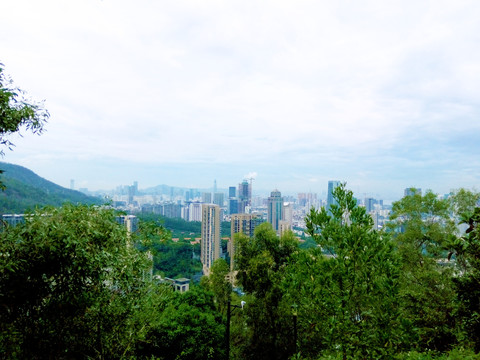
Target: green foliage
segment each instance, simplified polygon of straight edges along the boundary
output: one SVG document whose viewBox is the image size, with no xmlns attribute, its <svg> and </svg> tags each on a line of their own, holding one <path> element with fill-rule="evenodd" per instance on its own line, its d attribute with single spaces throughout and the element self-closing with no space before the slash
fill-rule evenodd
<svg viewBox="0 0 480 360">
<path fill-rule="evenodd" d="M 459 258 L 463 259 L 465 264 L 462 276 L 456 277 L 455 282 L 459 303 L 458 317 L 460 317 L 461 323 L 466 339 L 473 344 L 475 351 L 480 352 L 480 208 L 476 207 L 470 214 L 466 213 L 463 221 L 469 225 L 465 235 L 459 239 L 455 250 Z"/>
<path fill-rule="evenodd" d="M 225 331 L 220 314 L 216 311 L 211 293 L 203 291 L 200 287 L 194 287 L 184 294 L 176 293 L 162 312 L 153 322 L 142 342 L 138 344 L 137 354 L 143 358 L 153 358 L 161 360 L 178 359 L 220 359 L 225 357 L 223 343 Z"/>
<path fill-rule="evenodd" d="M 4 65 L 0 62 L 0 144 L 4 145 L 10 148 L 15 145 L 7 138 L 11 134 L 19 131 L 21 127 L 34 133 L 41 133 L 44 125 L 49 117 L 49 113 L 43 107 L 43 103 L 36 103 L 26 98 L 23 91 L 13 85 L 13 81 L 4 74 Z"/>
<path fill-rule="evenodd" d="M 180 242 L 176 243 L 172 241 L 168 241 L 163 243 L 157 243 L 153 245 L 154 253 L 154 269 L 155 273 L 160 273 L 167 277 L 174 278 L 184 277 L 191 278 L 197 273 L 201 271 L 202 267 L 200 260 L 193 257 L 194 252 L 199 252 L 199 246 L 195 247 L 188 243 L 184 243 Z"/>
<path fill-rule="evenodd" d="M 480 359 L 480 354 L 475 354 L 472 350 L 460 348 L 456 348 L 446 353 L 438 353 L 431 351 L 421 352 L 413 351 L 405 353 L 401 353 L 395 356 L 395 359 L 402 360 L 465 360 L 476 360 Z"/>
<path fill-rule="evenodd" d="M 138 215 L 139 219 L 146 222 L 151 221 L 161 225 L 171 232 L 173 237 L 178 237 L 181 235 L 185 236 L 185 234 L 191 236 L 190 234 L 198 234 L 198 237 L 201 232 L 201 222 L 195 221 L 190 222 L 180 218 L 173 218 L 165 217 L 161 215 L 150 213 L 143 213 Z"/>
<path fill-rule="evenodd" d="M 409 261 L 408 266 L 415 266 L 425 261 L 425 256 L 436 257 L 441 255 L 445 255 L 445 247 L 449 240 L 449 235 L 455 233 L 456 229 L 455 221 L 451 217 L 451 205 L 448 199 L 439 199 L 438 196 L 428 189 L 424 196 L 417 192 L 412 195 L 406 196 L 400 200 L 392 204 L 392 211 L 388 228 L 395 233 L 395 238 L 401 252 L 403 252 L 405 262 Z M 413 256 L 415 252 L 418 256 Z"/>
<path fill-rule="evenodd" d="M 454 313 L 455 309 L 455 293 L 452 280 L 452 268 L 439 265 L 438 259 L 446 256 L 446 250 L 457 231 L 454 219 L 450 217 L 452 213 L 450 200 L 440 198 L 430 190 L 423 196 L 419 193 L 405 197 L 393 204 L 391 218 L 390 229 L 395 229 L 392 233 L 402 260 L 401 287 L 400 296 L 404 318 L 410 322 L 415 330 L 415 335 L 411 340 L 411 346 L 420 350 L 446 351 L 456 344 L 456 329 Z"/>
<path fill-rule="evenodd" d="M 183 269 L 192 267 L 192 246 L 188 243 L 172 243 L 170 232 L 158 222 L 141 222 L 139 234 L 127 235 L 125 228 L 115 223 L 115 211 L 95 207 L 66 205 L 61 208 L 47 208 L 27 216 L 25 223 L 15 227 L 6 227 L 0 233 L 0 358 L 111 359 L 225 359 L 225 322 L 228 299 L 232 296 L 232 304 L 246 303 L 243 309 L 231 307 L 231 355 L 237 359 L 364 359 L 379 358 L 402 359 L 478 359 L 480 327 L 480 208 L 473 208 L 470 194 L 459 191 L 462 196 L 449 201 L 449 209 L 445 211 L 444 201 L 431 196 L 403 199 L 394 208 L 392 229 L 401 228 L 402 232 L 381 233 L 372 229 L 373 222 L 364 209 L 357 206 L 352 193 L 342 185 L 333 193 L 338 204 L 331 207 L 330 212 L 312 210 L 307 218 L 308 233 L 318 246 L 301 249 L 292 233 L 288 232 L 279 238 L 268 223 L 258 226 L 253 239 L 241 234 L 235 236 L 237 281 L 247 294 L 239 298 L 231 292 L 231 285 L 225 280 L 230 266 L 222 259 L 217 260 L 199 288 L 195 286 L 185 294 L 175 293 L 168 285 L 152 283 L 148 278 L 152 264 L 144 253 L 149 250 L 158 265 L 163 263 L 174 272 L 168 277 L 189 276 Z M 460 268 L 440 266 L 434 256 L 447 248 L 465 264 Z M 460 238 L 450 222 L 462 208 L 467 210 L 462 219 L 468 227 L 466 234 Z"/>
<path fill-rule="evenodd" d="M 293 353 L 294 349 L 292 329 L 292 318 L 289 305 L 282 302 L 283 292 L 281 285 L 288 264 L 294 252 L 298 251 L 298 244 L 292 233 L 288 232 L 279 239 L 269 223 L 265 223 L 257 226 L 253 239 L 241 234 L 236 239 L 237 251 L 235 257 L 235 264 L 237 271 L 237 281 L 242 287 L 244 291 L 252 295 L 246 299 L 247 305 L 242 314 L 247 326 L 247 339 L 243 344 L 244 348 L 241 357 L 255 359 L 279 359 L 286 358 Z"/>
<path fill-rule="evenodd" d="M 312 209 L 306 219 L 307 231 L 323 249 L 330 253 L 330 257 L 325 257 L 318 248 L 299 254 L 290 271 L 286 284 L 291 301 L 298 305 L 298 313 L 300 324 L 300 348 L 312 355 L 319 351 L 339 351 L 344 357 L 355 358 L 378 358 L 392 355 L 400 347 L 406 325 L 401 320 L 397 298 L 399 290 L 399 264 L 392 244 L 388 237 L 373 230 L 373 221 L 363 207 L 358 207 L 351 191 L 345 189 L 345 183 L 333 190 L 337 204 L 330 207 L 331 216 L 324 207 L 319 211 Z"/>
<path fill-rule="evenodd" d="M 123 359 L 127 358 L 164 359 L 215 359 L 224 357 L 223 341 L 225 330 L 220 313 L 216 311 L 212 294 L 195 287 L 185 294 L 175 293 L 168 285 L 152 283 L 149 278 L 150 260 L 132 244 L 140 239 L 128 235 L 124 227 L 116 223 L 114 211 L 92 207 L 67 205 L 59 209 L 48 208 L 29 215 L 24 224 L 4 229 L 0 234 L 0 358 L 19 359 Z"/>
<path fill-rule="evenodd" d="M 471 215 L 474 211 L 475 207 L 479 205 L 480 197 L 480 193 L 472 190 L 468 190 L 463 188 L 453 191 L 449 199 L 452 207 L 453 212 L 458 219 L 465 215 Z"/>
<path fill-rule="evenodd" d="M 29 215 L 24 224 L 8 228 L 1 233 L 0 250 L 0 302 L 2 309 L 0 313 L 0 350 L 3 358 L 69 358 L 100 357 L 108 353 L 113 357 L 126 350 L 128 335 L 125 321 L 133 310 L 138 297 L 147 265 L 145 258 L 130 245 L 125 229 L 114 222 L 114 212 L 85 206 L 76 207 L 69 205 L 59 209 L 49 208 Z"/>
<path fill-rule="evenodd" d="M 183 219 L 179 218 L 173 218 L 165 217 L 161 215 L 150 213 L 143 213 L 138 215 L 139 219 L 146 221 L 153 221 L 163 226 L 167 229 L 172 232 L 172 237 L 177 237 L 181 239 L 187 237 L 191 237 L 193 236 L 200 237 L 201 231 L 201 221 L 187 221 Z M 230 235 L 230 222 L 224 220 L 221 224 L 221 234 L 226 237 Z"/>
<path fill-rule="evenodd" d="M 230 267 L 224 259 L 220 258 L 215 260 L 210 270 L 210 273 L 208 277 L 202 277 L 202 285 L 214 294 L 215 298 L 215 302 L 218 310 L 221 314 L 226 316 L 227 306 L 228 302 L 230 299 L 232 288 L 231 284 L 228 280 L 227 276 L 230 272 Z"/>
<path fill-rule="evenodd" d="M 141 214 L 139 225 L 140 230 L 136 239 L 138 248 L 144 251 L 149 251 L 153 256 L 153 265 L 154 273 L 171 278 L 180 278 L 182 277 L 191 278 L 202 270 L 202 266 L 199 259 L 200 253 L 200 248 L 198 244 L 192 245 L 187 241 L 180 241 L 176 242 L 172 241 L 172 232 L 164 226 L 164 218 L 154 214 Z"/>
<path fill-rule="evenodd" d="M 13 85 L 13 81 L 4 74 L 4 65 L 0 62 L 0 145 L 5 146 L 11 150 L 14 145 L 9 139 L 10 134 L 19 132 L 22 127 L 33 133 L 41 134 L 44 126 L 49 117 L 49 113 L 44 108 L 42 103 L 36 103 L 26 98 L 24 92 L 20 89 Z M 0 181 L 0 188 L 5 189 L 5 185 Z M 4 155 L 3 148 L 0 152 L 0 156 Z M 0 170 L 0 173 L 4 171 Z"/>
</svg>

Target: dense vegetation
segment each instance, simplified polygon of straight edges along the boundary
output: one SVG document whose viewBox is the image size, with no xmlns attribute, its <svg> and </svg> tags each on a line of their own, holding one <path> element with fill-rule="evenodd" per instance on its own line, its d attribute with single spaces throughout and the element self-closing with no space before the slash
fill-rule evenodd
<svg viewBox="0 0 480 360">
<path fill-rule="evenodd" d="M 32 358 L 159 359 L 221 359 L 225 358 L 248 359 L 478 359 L 480 348 L 480 226 L 479 194 L 463 190 L 456 191 L 450 199 L 441 199 L 431 192 L 411 195 L 393 204 L 393 210 L 388 230 L 380 232 L 372 229 L 372 220 L 363 208 L 357 206 L 351 191 L 342 186 L 334 190 L 337 203 L 329 211 L 313 209 L 307 217 L 307 231 L 317 245 L 303 250 L 290 232 L 278 237 L 268 223 L 258 226 L 252 238 L 236 234 L 237 253 L 235 259 L 237 284 L 246 293 L 240 297 L 232 291 L 232 286 L 227 280 L 230 265 L 223 259 L 217 260 L 211 270 L 211 275 L 185 294 L 175 293 L 166 285 L 152 282 L 150 275 L 152 268 L 151 255 L 161 257 L 175 247 L 169 241 L 169 232 L 157 224 L 145 222 L 137 235 L 128 236 L 124 228 L 115 223 L 113 210 L 71 205 L 39 211 L 19 226 L 5 228 L 0 236 L 0 357 L 18 359 Z M 461 232 L 457 223 L 465 223 Z"/>
<path fill-rule="evenodd" d="M 223 348 L 218 346 L 223 340 L 224 326 L 214 304 L 212 295 L 197 287 L 184 295 L 174 292 L 166 285 L 153 283 L 149 275 L 151 264 L 145 253 L 139 252 L 133 244 L 134 239 L 127 235 L 126 229 L 115 222 L 114 211 L 91 207 L 67 205 L 59 209 L 48 208 L 28 218 L 24 224 L 7 228 L 1 233 L 0 256 L 0 359 L 93 359 L 150 358 L 167 359 L 183 358 L 196 359 L 219 358 L 223 357 Z M 142 241 L 149 242 L 148 236 Z"/>
<path fill-rule="evenodd" d="M 191 279 L 197 274 L 202 271 L 202 265 L 200 261 L 200 244 L 192 245 L 190 243 L 167 241 L 162 243 L 157 243 L 152 246 L 155 252 L 154 261 L 154 273 L 162 275 L 164 277 L 175 278 L 179 278 L 183 277 Z"/>
<path fill-rule="evenodd" d="M 161 275 L 162 277 L 177 278 L 185 277 L 191 279 L 195 279 L 201 275 L 202 267 L 200 260 L 200 244 L 196 243 L 192 244 L 197 239 L 201 237 L 201 222 L 189 222 L 182 219 L 164 217 L 157 214 L 148 213 L 138 214 L 142 227 L 150 228 L 149 233 L 154 233 L 151 228 L 162 229 L 161 235 L 151 236 L 151 240 L 149 245 L 144 247 L 140 247 L 142 251 L 150 251 L 153 255 L 153 270 L 155 275 Z M 221 240 L 222 253 L 227 253 L 227 240 Z M 230 222 L 222 222 L 222 229 L 228 227 L 229 231 Z"/>
</svg>

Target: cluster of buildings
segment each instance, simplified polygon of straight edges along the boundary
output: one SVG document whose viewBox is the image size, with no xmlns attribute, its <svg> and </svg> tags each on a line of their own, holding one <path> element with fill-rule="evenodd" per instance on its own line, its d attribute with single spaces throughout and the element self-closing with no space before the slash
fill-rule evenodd
<svg viewBox="0 0 480 360">
<path fill-rule="evenodd" d="M 248 236 L 253 236 L 256 227 L 263 222 L 268 222 L 280 237 L 288 229 L 302 237 L 305 226 L 304 219 L 312 207 L 318 209 L 323 206 L 328 210 L 335 201 L 333 197 L 333 190 L 340 185 L 340 181 L 334 180 L 329 181 L 326 194 L 321 197 L 314 193 L 299 193 L 295 196 L 283 196 L 278 189 L 274 189 L 268 197 L 254 196 L 252 189 L 253 178 L 245 179 L 236 186 L 231 186 L 226 189 L 219 190 L 215 180 L 213 188 L 203 191 L 192 189 L 181 189 L 163 185 L 157 188 L 155 192 L 139 192 L 137 181 L 131 185 L 118 187 L 111 197 L 113 206 L 130 214 L 118 217 L 117 222 L 125 225 L 129 232 L 136 232 L 138 225 L 138 220 L 134 214 L 143 212 L 154 213 L 173 218 L 182 218 L 187 221 L 196 221 L 201 222 L 201 259 L 204 274 L 208 274 L 213 262 L 221 256 L 221 223 L 225 221 L 230 222 L 231 228 L 230 240 L 228 246 L 228 251 L 233 269 L 235 254 L 235 246 L 233 240 L 235 234 L 242 233 Z M 362 199 L 357 199 L 360 206 L 364 206 L 373 219 L 376 228 L 381 228 L 388 219 L 391 207 L 383 205 L 383 201 L 366 196 Z M 3 215 L 4 222 L 13 224 L 24 221 L 23 215 Z M 412 190 L 407 188 L 405 195 Z M 72 181 L 71 187 L 75 186 Z"/>
<path fill-rule="evenodd" d="M 201 259 L 204 274 L 208 274 L 213 262 L 222 255 L 221 250 L 221 222 L 226 221 L 231 223 L 231 236 L 228 246 L 228 252 L 233 268 L 235 253 L 235 247 L 232 239 L 236 233 L 243 233 L 248 236 L 252 236 L 256 227 L 263 222 L 269 222 L 280 237 L 286 230 L 290 230 L 302 237 L 305 226 L 305 218 L 312 207 L 316 209 L 324 207 L 328 210 L 335 201 L 333 197 L 333 190 L 342 183 L 336 179 L 328 182 L 327 192 L 321 197 L 314 193 L 299 193 L 295 196 L 283 196 L 278 189 L 274 189 L 268 197 L 254 196 L 252 189 L 253 178 L 243 179 L 237 186 L 230 186 L 226 189 L 218 189 L 216 180 L 209 190 L 184 189 L 163 185 L 156 187 L 154 191 L 138 191 L 138 181 L 130 185 L 118 187 L 111 197 L 113 206 L 130 214 L 141 213 L 153 213 L 168 217 L 201 222 Z M 357 199 L 359 205 L 364 206 L 373 219 L 376 228 L 381 228 L 388 219 L 391 207 L 383 204 L 383 200 L 365 196 L 363 199 Z"/>
<path fill-rule="evenodd" d="M 228 192 L 228 203 L 226 208 L 215 202 L 211 203 L 201 202 L 201 261 L 203 265 L 203 273 L 207 276 L 214 261 L 220 257 L 221 239 L 220 235 L 221 222 L 226 220 L 231 222 L 231 235 L 228 247 L 228 251 L 230 256 L 230 264 L 233 270 L 235 252 L 235 245 L 233 240 L 236 233 L 242 233 L 248 236 L 253 236 L 256 226 L 264 221 L 268 221 L 280 236 L 284 231 L 292 229 L 293 217 L 292 207 L 289 203 L 285 203 L 280 191 L 276 190 L 272 191 L 270 197 L 268 197 L 265 208 L 252 206 L 252 180 L 248 181 L 244 180 L 238 187 L 238 194 L 236 187 L 229 187 Z M 214 196 L 214 200 L 220 200 L 220 196 Z M 214 185 L 214 191 L 216 188 L 216 181 Z"/>
<path fill-rule="evenodd" d="M 333 194 L 334 189 L 340 185 L 340 181 L 331 180 L 328 184 L 328 193 L 326 202 L 320 201 L 315 194 L 307 193 L 298 194 L 298 200 L 294 201 L 290 198 L 285 199 L 278 189 L 273 190 L 262 206 L 252 206 L 251 184 L 246 181 L 239 184 L 237 196 L 235 187 L 229 187 L 229 201 L 226 215 L 223 214 L 220 204 L 201 203 L 201 259 L 203 266 L 203 274 L 208 275 L 213 262 L 220 257 L 220 226 L 222 219 L 230 221 L 231 227 L 231 235 L 228 248 L 231 268 L 233 272 L 235 257 L 235 247 L 234 238 L 236 233 L 242 233 L 250 237 L 253 236 L 255 228 L 261 223 L 267 221 L 280 237 L 286 230 L 292 230 L 299 234 L 303 233 L 305 216 L 312 207 L 318 208 L 324 205 L 328 212 L 332 204 L 336 204 Z M 389 214 L 389 209 L 383 209 L 383 201 L 372 198 L 365 198 L 362 205 L 372 217 L 376 228 L 382 227 Z"/>
</svg>

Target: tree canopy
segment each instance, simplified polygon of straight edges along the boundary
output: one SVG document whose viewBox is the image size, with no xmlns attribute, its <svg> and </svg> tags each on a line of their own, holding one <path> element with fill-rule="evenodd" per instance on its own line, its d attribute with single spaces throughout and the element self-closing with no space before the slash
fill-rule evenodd
<svg viewBox="0 0 480 360">
<path fill-rule="evenodd" d="M 12 79 L 5 75 L 4 69 L 4 65 L 0 62 L 0 144 L 10 148 L 15 145 L 7 138 L 10 134 L 20 131 L 21 127 L 34 133 L 42 133 L 45 124 L 49 117 L 48 111 L 44 108 L 43 103 L 34 102 L 26 97 L 24 91 L 14 85 Z M 3 154 L 3 149 L 0 153 Z"/>
<path fill-rule="evenodd" d="M 11 150 L 14 145 L 9 138 L 11 134 L 19 132 L 22 127 L 31 132 L 39 134 L 44 130 L 44 126 L 49 117 L 49 113 L 44 107 L 43 103 L 35 102 L 25 96 L 25 92 L 14 85 L 12 79 L 5 74 L 4 69 L 4 65 L 0 62 L 0 144 Z M 0 148 L 0 156 L 4 156 L 4 149 Z M 5 188 L 4 184 L 0 180 L 0 188 Z"/>
<path fill-rule="evenodd" d="M 198 288 L 187 294 L 174 293 L 169 286 L 153 282 L 150 275 L 151 263 L 146 254 L 137 250 L 133 243 L 143 239 L 128 235 L 126 228 L 115 221 L 116 214 L 113 210 L 87 206 L 66 205 L 60 208 L 46 208 L 27 215 L 23 224 L 4 228 L 0 233 L 0 358 L 19 359 L 118 359 L 127 358 L 194 359 L 219 358 L 214 354 L 223 354 L 223 350 L 215 345 L 224 338 L 224 328 L 220 315 L 216 313 L 212 295 Z M 197 346 L 197 341 L 201 341 L 203 346 Z"/>
</svg>

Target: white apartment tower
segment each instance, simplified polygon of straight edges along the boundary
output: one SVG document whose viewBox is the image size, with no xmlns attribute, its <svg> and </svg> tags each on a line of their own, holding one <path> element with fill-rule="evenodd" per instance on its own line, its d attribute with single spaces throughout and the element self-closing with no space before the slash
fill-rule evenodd
<svg viewBox="0 0 480 360">
<path fill-rule="evenodd" d="M 214 261 L 220 257 L 220 228 L 221 224 L 220 219 L 220 208 L 218 205 L 210 204 L 202 204 L 201 250 L 201 261 L 203 265 L 203 273 L 208 276 L 211 267 Z"/>
</svg>

